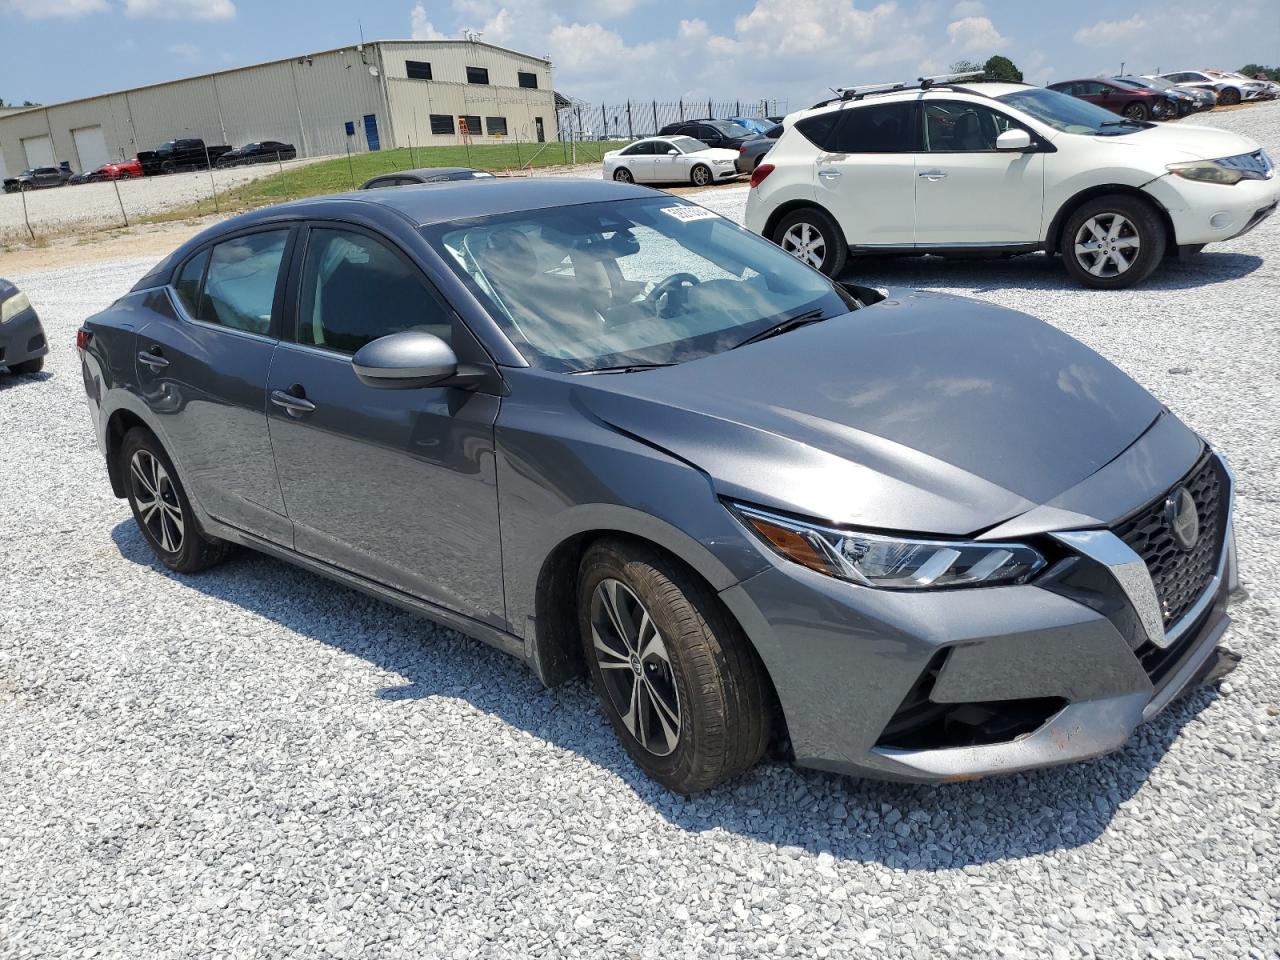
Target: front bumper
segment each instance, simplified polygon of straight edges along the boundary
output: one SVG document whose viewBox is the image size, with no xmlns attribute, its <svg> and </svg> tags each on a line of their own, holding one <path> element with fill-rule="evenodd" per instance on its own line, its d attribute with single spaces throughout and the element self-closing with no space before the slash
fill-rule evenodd
<svg viewBox="0 0 1280 960">
<path fill-rule="evenodd" d="M 1177 245 L 1198 245 L 1229 240 L 1247 233 L 1272 214 L 1280 201 L 1280 174 L 1265 180 L 1243 180 L 1233 185 L 1201 183 L 1165 174 L 1142 188 L 1157 200 L 1170 215 Z"/>
<path fill-rule="evenodd" d="M 1216 567 L 1195 602 L 1152 643 L 1141 616 L 1142 594 L 1123 582 L 1134 570 L 1099 562 L 1097 550 L 1072 552 L 1073 579 L 1102 585 L 1092 599 L 1046 575 L 1025 586 L 910 593 L 865 589 L 782 562 L 720 594 L 759 650 L 777 691 L 798 765 L 881 779 L 926 782 L 964 780 L 1084 760 L 1121 749 L 1139 725 L 1155 716 L 1203 674 L 1229 622 L 1225 605 L 1236 576 L 1228 490 L 1216 544 Z M 1110 537 L 1122 561 L 1137 558 L 1116 535 L 1090 530 L 1095 539 Z"/>
<path fill-rule="evenodd" d="M 49 352 L 45 332 L 33 307 L 29 308 L 6 323 L 0 324 L 0 367 L 10 366 L 43 356 Z"/>
</svg>

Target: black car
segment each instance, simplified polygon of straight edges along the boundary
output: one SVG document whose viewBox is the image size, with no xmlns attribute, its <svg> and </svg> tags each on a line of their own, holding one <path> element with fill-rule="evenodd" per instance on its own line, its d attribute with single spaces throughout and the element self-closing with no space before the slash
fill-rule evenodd
<svg viewBox="0 0 1280 960">
<path fill-rule="evenodd" d="M 292 160 L 296 158 L 297 152 L 293 144 L 276 141 L 261 141 L 247 144 L 222 154 L 216 161 L 216 166 L 221 167 L 244 165 Z"/>
<path fill-rule="evenodd" d="M 3 181 L 4 192 L 9 193 L 61 186 L 67 183 L 73 175 L 69 168 L 49 167 L 28 168 L 16 176 Z"/>
<path fill-rule="evenodd" d="M 159 172 L 168 173 L 189 170 L 206 169 L 232 150 L 228 145 L 208 146 L 203 139 L 195 138 L 172 139 L 158 147 L 149 158 Z M 143 161 L 146 172 L 147 162 L 140 152 L 139 159 Z"/>
<path fill-rule="evenodd" d="M 7 367 L 13 374 L 30 374 L 38 372 L 43 368 L 44 357 L 48 352 L 48 344 L 40 321 L 27 296 L 9 281 L 0 277 L 0 368 Z"/>
<path fill-rule="evenodd" d="M 395 172 L 374 177 L 362 184 L 360 190 L 376 189 L 417 184 L 470 180 L 495 179 L 493 174 L 487 172 L 465 167 L 434 167 Z"/>
<path fill-rule="evenodd" d="M 667 125 L 660 130 L 659 136 L 688 136 L 705 143 L 710 147 L 736 150 L 740 155 L 735 167 L 739 173 L 749 173 L 753 171 L 763 156 L 773 145 L 775 141 L 732 120 L 698 119 Z"/>
</svg>

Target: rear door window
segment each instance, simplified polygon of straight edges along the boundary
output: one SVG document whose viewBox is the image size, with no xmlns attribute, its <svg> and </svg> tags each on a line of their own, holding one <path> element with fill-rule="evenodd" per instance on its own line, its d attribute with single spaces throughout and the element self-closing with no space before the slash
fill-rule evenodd
<svg viewBox="0 0 1280 960">
<path fill-rule="evenodd" d="M 197 316 L 199 304 L 200 292 L 209 258 L 209 250 L 205 249 L 189 259 L 180 270 L 173 285 L 179 300 L 190 316 Z"/>
<path fill-rule="evenodd" d="M 918 125 L 915 120 L 916 114 L 916 101 L 900 101 L 847 108 L 839 112 L 840 118 L 831 137 L 829 151 L 839 153 L 909 153 L 919 150 Z"/>
</svg>

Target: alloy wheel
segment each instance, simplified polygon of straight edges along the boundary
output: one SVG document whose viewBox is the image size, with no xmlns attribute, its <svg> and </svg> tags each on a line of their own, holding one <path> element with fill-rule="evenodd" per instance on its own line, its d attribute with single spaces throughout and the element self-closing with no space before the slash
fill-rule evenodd
<svg viewBox="0 0 1280 960">
<path fill-rule="evenodd" d="M 155 456 L 145 449 L 135 451 L 130 463 L 131 492 L 140 522 L 156 543 L 167 553 L 178 553 L 182 550 L 185 527 L 182 505 L 173 482 L 165 468 Z"/>
<path fill-rule="evenodd" d="M 1146 110 L 1141 104 L 1134 104 L 1125 109 L 1124 114 L 1127 117 L 1134 120 L 1146 120 Z"/>
<path fill-rule="evenodd" d="M 592 595 L 590 622 L 593 649 L 607 696 L 629 732 L 644 749 L 656 756 L 667 756 L 677 748 L 681 732 L 681 704 L 665 640 L 644 605 L 633 591 L 619 580 L 608 578 L 601 581 Z"/>
<path fill-rule="evenodd" d="M 1078 262 L 1089 273 L 1098 277 L 1116 277 L 1128 271 L 1139 256 L 1141 249 L 1141 238 L 1134 224 L 1120 213 L 1101 213 L 1085 221 L 1077 233 L 1074 248 Z"/>
<path fill-rule="evenodd" d="M 633 175 L 626 167 L 619 167 L 614 173 L 613 178 L 617 181 L 625 183 L 629 183 L 633 182 Z"/>
<path fill-rule="evenodd" d="M 692 179 L 695 185 L 702 186 L 706 186 L 711 180 L 710 172 L 706 168 L 699 166 L 694 169 L 692 173 Z"/>
<path fill-rule="evenodd" d="M 822 234 L 809 223 L 800 222 L 793 225 L 783 234 L 781 246 L 787 252 L 816 269 L 820 269 L 826 255 L 826 241 Z"/>
</svg>

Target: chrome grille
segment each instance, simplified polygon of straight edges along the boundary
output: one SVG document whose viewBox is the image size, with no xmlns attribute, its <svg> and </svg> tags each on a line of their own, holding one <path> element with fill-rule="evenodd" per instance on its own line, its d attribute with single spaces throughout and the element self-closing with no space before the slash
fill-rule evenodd
<svg viewBox="0 0 1280 960">
<path fill-rule="evenodd" d="M 1195 502 L 1200 524 L 1200 536 L 1191 550 L 1184 550 L 1174 538 L 1165 507 L 1168 494 L 1163 495 L 1114 528 L 1113 532 L 1142 558 L 1151 574 L 1166 630 L 1172 626 L 1191 608 L 1207 587 L 1217 569 L 1225 525 L 1224 513 L 1229 482 L 1217 458 L 1210 453 L 1177 486 L 1185 486 Z"/>
</svg>

